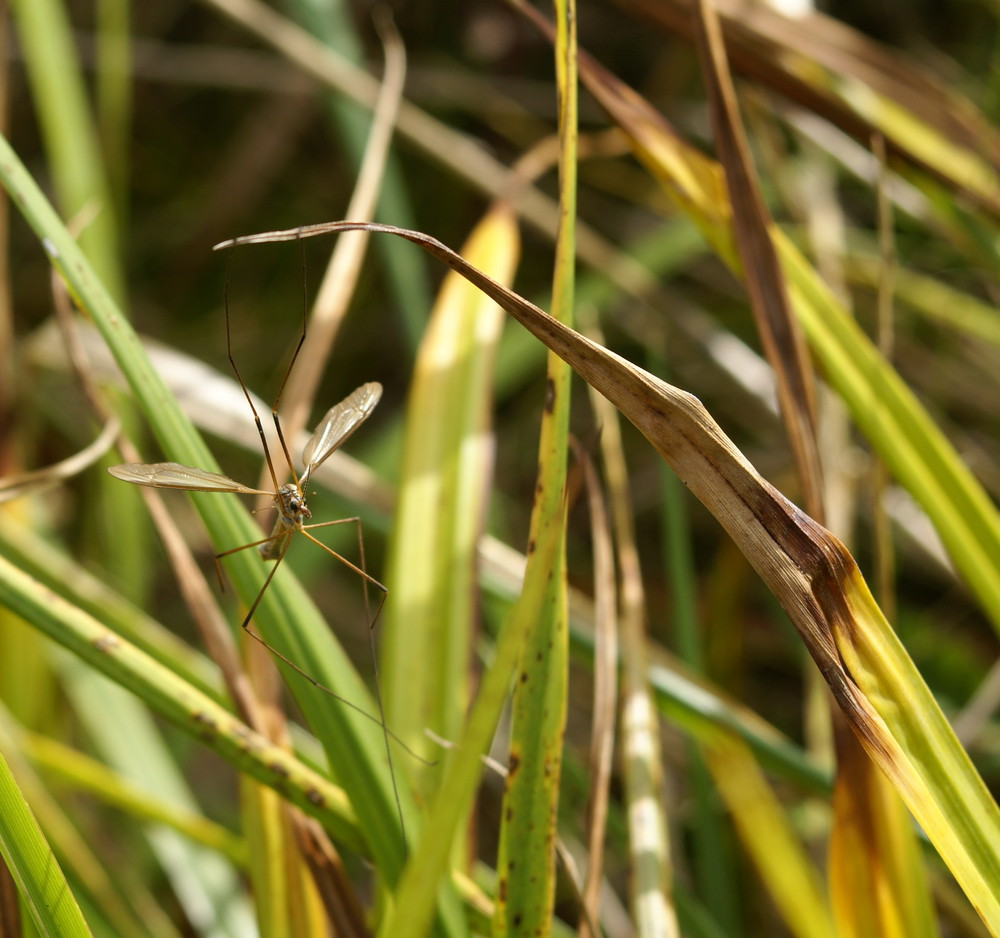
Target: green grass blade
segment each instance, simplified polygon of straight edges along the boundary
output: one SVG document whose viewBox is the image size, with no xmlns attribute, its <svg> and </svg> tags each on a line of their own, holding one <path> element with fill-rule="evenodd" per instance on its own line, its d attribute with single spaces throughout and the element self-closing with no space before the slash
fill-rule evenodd
<svg viewBox="0 0 1000 938">
<path fill-rule="evenodd" d="M 477 547 L 487 509 L 485 502 L 491 470 L 490 413 L 493 383 L 493 359 L 504 316 L 496 305 L 455 273 L 444 280 L 420 348 L 408 398 L 397 507 L 390 541 L 386 581 L 392 599 L 385 609 L 381 675 L 386 685 L 386 715 L 389 726 L 430 759 L 438 757 L 423 732 L 428 727 L 445 740 L 459 737 L 470 695 L 471 623 L 475 619 Z M 512 279 L 519 249 L 518 234 L 509 206 L 490 210 L 466 242 L 464 252 L 503 283 Z M 423 774 L 429 786 L 440 774 L 440 766 Z"/>
<path fill-rule="evenodd" d="M 282 793 L 287 799 L 321 821 L 333 835 L 354 849 L 365 852 L 363 835 L 343 791 L 280 747 L 267 741 L 219 705 L 84 612 L 72 606 L 0 557 L 0 603 L 13 611 L 85 662 L 145 701 L 154 710 L 183 729 L 244 772 Z"/>
<path fill-rule="evenodd" d="M 18 0 L 13 7 L 39 119 L 52 169 L 53 179 L 60 203 L 68 218 L 86 209 L 95 213 L 80 236 L 81 247 L 113 297 L 122 297 L 124 288 L 120 267 L 115 209 L 103 168 L 94 123 L 86 98 L 85 88 L 64 6 L 57 0 Z"/>
<path fill-rule="evenodd" d="M 545 581 L 537 577 L 525 583 L 521 601 L 517 603 L 504 625 L 496 645 L 491 666 L 482 678 L 462 735 L 458 740 L 430 808 L 425 829 L 429 833 L 417 843 L 403 875 L 392 912 L 383 922 L 379 932 L 380 938 L 418 938 L 426 933 L 427 922 L 433 910 L 434 894 L 447 871 L 457 826 L 467 815 L 483 770 L 482 757 L 487 751 L 516 674 L 517 664 L 530 631 L 534 626 L 534 615 L 543 600 Z M 561 529 L 546 525 L 535 548 L 540 557 L 553 559 L 562 548 Z"/>
<path fill-rule="evenodd" d="M 522 648 L 512 703 L 509 770 L 505 783 L 497 869 L 499 881 L 492 933 L 497 938 L 507 935 L 547 936 L 551 932 L 555 885 L 555 842 L 568 688 L 568 619 L 566 561 L 567 472 L 571 369 L 554 355 L 548 355 L 546 398 L 540 432 L 537 480 L 531 518 L 525 588 L 520 603 L 527 605 L 530 595 L 533 625 Z M 561 322 L 573 322 L 575 288 L 578 92 L 576 66 L 576 8 L 573 0 L 557 0 L 555 57 L 559 107 L 559 170 L 560 224 L 556 242 L 552 313 Z M 545 554 L 531 547 L 543 542 L 552 546 Z"/>
<path fill-rule="evenodd" d="M 0 850 L 34 924 L 40 934 L 54 938 L 86 938 L 92 934 L 61 870 L 19 789 L 1 752 L 0 754 Z"/>
</svg>

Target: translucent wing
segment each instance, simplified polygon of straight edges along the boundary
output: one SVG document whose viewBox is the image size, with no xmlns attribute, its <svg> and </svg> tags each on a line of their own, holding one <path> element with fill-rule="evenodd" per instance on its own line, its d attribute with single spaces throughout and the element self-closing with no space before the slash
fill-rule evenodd
<svg viewBox="0 0 1000 938">
<path fill-rule="evenodd" d="M 381 397 L 382 387 L 378 382 L 363 384 L 342 401 L 329 410 L 306 445 L 303 452 L 304 473 L 302 479 L 303 487 L 313 470 L 324 462 L 354 431 L 371 413 Z"/>
<path fill-rule="evenodd" d="M 125 464 L 109 467 L 108 472 L 113 476 L 124 481 L 145 486 L 209 492 L 224 492 L 240 494 L 259 494 L 270 495 L 274 493 L 256 489 L 246 486 L 218 473 L 170 462 L 151 464 Z"/>
</svg>

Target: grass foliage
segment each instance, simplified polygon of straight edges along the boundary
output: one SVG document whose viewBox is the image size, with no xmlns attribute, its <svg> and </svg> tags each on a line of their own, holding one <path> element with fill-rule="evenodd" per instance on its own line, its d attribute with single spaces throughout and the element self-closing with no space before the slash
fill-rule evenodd
<svg viewBox="0 0 1000 938">
<path fill-rule="evenodd" d="M 1000 814 L 997 810 L 1000 592 L 996 403 L 1000 355 L 1000 131 L 990 10 L 908 12 L 909 24 L 782 15 L 729 0 L 621 0 L 615 5 L 397 7 L 395 18 L 318 0 L 79 4 L 18 0 L 4 14 L 11 40 L 0 176 L 8 197 L 0 265 L 0 834 L 2 926 L 45 935 L 438 936 L 1000 935 Z M 224 557 L 219 588 L 211 555 L 265 537 L 271 514 L 233 495 L 133 489 L 103 471 L 113 463 L 176 461 L 265 487 L 258 430 L 227 360 L 227 315 L 235 358 L 278 455 L 268 409 L 280 393 L 284 432 L 296 460 L 314 420 L 364 381 L 385 386 L 379 409 L 309 482 L 313 521 L 359 516 L 319 532 L 323 542 L 387 586 L 385 608 L 350 568 L 298 537 L 251 622 L 279 657 L 237 628 L 268 572 L 253 549 Z M 304 315 L 308 336 L 284 384 Z"/>
</svg>

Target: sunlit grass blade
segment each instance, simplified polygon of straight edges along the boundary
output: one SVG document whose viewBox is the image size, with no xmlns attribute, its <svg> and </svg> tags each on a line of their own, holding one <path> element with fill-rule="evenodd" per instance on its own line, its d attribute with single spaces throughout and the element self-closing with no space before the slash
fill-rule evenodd
<svg viewBox="0 0 1000 938">
<path fill-rule="evenodd" d="M 239 768 L 265 784 L 280 789 L 286 798 L 323 823 L 331 832 L 353 848 L 365 852 L 364 839 L 344 792 L 280 747 L 265 740 L 215 702 L 87 614 L 48 591 L 0 557 L 0 601 L 64 647 L 119 684 L 139 696 L 156 711 L 197 738 Z"/>
<path fill-rule="evenodd" d="M 18 887 L 22 902 L 39 934 L 56 938 L 89 938 L 91 933 L 74 896 L 51 850 L 21 793 L 4 758 L 0 753 L 0 849 L 5 863 Z"/>
<path fill-rule="evenodd" d="M 387 724 L 429 758 L 440 758 L 423 733 L 428 728 L 446 740 L 458 738 L 471 692 L 472 636 L 469 625 L 476 618 L 477 550 L 487 509 L 485 501 L 492 470 L 491 419 L 493 360 L 504 316 L 495 304 L 454 273 L 444 280 L 421 343 L 409 392 L 397 506 L 389 546 L 386 582 L 392 598 L 383 615 L 381 676 L 386 689 Z M 502 282 L 510 282 L 517 261 L 519 238 L 509 206 L 495 206 L 474 230 L 463 250 Z M 421 773 L 425 796 L 447 760 L 446 754 L 441 764 Z"/>
<path fill-rule="evenodd" d="M 823 883 L 759 767 L 743 743 L 728 734 L 721 733 L 704 745 L 703 749 L 714 783 L 745 848 L 791 933 L 801 938 L 834 938 L 835 932 L 824 892 Z"/>
</svg>

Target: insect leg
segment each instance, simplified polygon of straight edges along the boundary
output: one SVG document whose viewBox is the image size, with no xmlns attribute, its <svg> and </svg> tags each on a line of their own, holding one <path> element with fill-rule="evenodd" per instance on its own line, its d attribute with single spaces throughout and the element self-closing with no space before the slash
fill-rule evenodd
<svg viewBox="0 0 1000 938">
<path fill-rule="evenodd" d="M 391 733 L 386 725 L 385 714 L 380 682 L 374 638 L 374 628 L 387 598 L 388 588 L 364 570 L 364 559 L 363 538 L 360 518 L 352 517 L 298 527 L 302 534 L 362 577 L 365 606 L 368 619 L 368 635 L 370 656 L 379 717 L 383 728 L 385 750 L 397 808 L 403 840 L 404 853 L 407 849 L 405 825 L 398 790 L 394 765 L 389 744 L 390 735 L 398 741 L 398 737 Z M 311 535 L 307 529 L 313 529 L 352 522 L 357 529 L 361 567 L 356 565 Z M 373 619 L 370 613 L 368 587 L 370 583 L 380 591 L 380 599 Z M 408 752 L 412 751 L 404 744 Z"/>
</svg>

